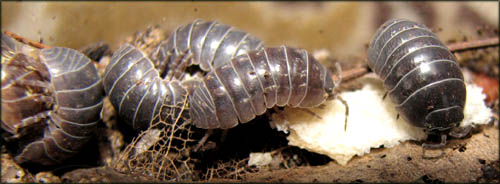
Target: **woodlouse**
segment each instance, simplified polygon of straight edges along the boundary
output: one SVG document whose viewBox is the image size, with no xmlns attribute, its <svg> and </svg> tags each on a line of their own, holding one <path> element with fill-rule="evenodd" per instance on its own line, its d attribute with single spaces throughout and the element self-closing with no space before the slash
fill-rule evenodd
<svg viewBox="0 0 500 184">
<path fill-rule="evenodd" d="M 415 126 L 425 128 L 428 132 L 437 131 L 444 131 L 458 126 L 464 117 L 463 111 L 465 103 L 466 91 L 463 75 L 457 62 L 454 56 L 440 40 L 427 27 L 408 20 L 400 19 L 388 21 L 381 26 L 374 36 L 370 44 L 368 51 L 368 63 L 370 68 L 384 80 L 384 86 L 389 90 L 388 93 L 397 110 L 407 122 Z"/>
<path fill-rule="evenodd" d="M 186 67 L 190 65 L 198 65 L 204 71 L 209 71 L 213 68 L 220 66 L 227 62 L 233 57 L 244 54 L 252 50 L 257 50 L 263 47 L 263 42 L 248 33 L 231 26 L 219 23 L 215 21 L 205 21 L 198 19 L 189 24 L 179 26 L 167 40 L 160 43 L 156 50 L 152 53 L 150 57 L 159 71 L 160 75 L 167 80 L 176 79 L 182 80 Z"/>
<path fill-rule="evenodd" d="M 86 143 L 99 120 L 104 92 L 100 78 L 94 65 L 89 58 L 73 49 L 58 47 L 42 49 L 32 49 L 28 50 L 20 49 L 12 39 L 2 34 L 2 56 L 7 56 L 2 58 L 2 128 L 9 134 L 5 137 L 16 146 L 16 154 L 15 160 L 19 163 L 28 162 L 49 165 L 60 163 L 75 154 Z"/>
<path fill-rule="evenodd" d="M 129 44 L 125 44 L 114 54 L 103 77 L 105 89 L 120 116 L 124 117 L 136 129 L 142 129 L 149 126 L 154 117 L 159 114 L 161 118 L 166 115 L 178 115 L 174 113 L 164 113 L 165 109 L 160 109 L 160 105 L 177 109 L 169 112 L 178 112 L 188 93 L 189 115 L 197 127 L 208 129 L 219 128 L 227 129 L 236 126 L 239 121 L 243 123 L 248 122 L 256 116 L 264 113 L 266 109 L 276 105 L 280 106 L 289 105 L 296 107 L 311 107 L 319 105 L 327 98 L 332 96 L 334 84 L 330 77 L 330 72 L 303 49 L 296 49 L 283 46 L 279 48 L 266 48 L 259 51 L 251 51 L 246 54 L 238 56 L 220 66 L 216 67 L 201 79 L 198 77 L 180 82 L 175 79 L 171 81 L 161 79 L 151 60 L 143 52 Z"/>
<path fill-rule="evenodd" d="M 313 107 L 321 104 L 327 98 L 333 96 L 334 85 L 329 71 L 309 54 L 306 50 L 282 46 L 278 48 L 265 48 L 258 51 L 251 51 L 247 54 L 238 56 L 227 63 L 211 70 L 201 81 L 191 83 L 193 90 L 189 90 L 190 115 L 197 127 L 208 129 L 219 128 L 227 129 L 236 126 L 239 122 L 244 123 L 250 121 L 257 115 L 263 114 L 267 109 L 276 105 L 281 106 L 289 105 L 293 107 Z"/>
</svg>

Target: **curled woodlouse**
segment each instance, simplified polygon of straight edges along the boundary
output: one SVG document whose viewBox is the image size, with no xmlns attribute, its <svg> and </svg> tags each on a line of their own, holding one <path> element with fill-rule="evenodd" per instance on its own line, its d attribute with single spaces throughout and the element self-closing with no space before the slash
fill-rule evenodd
<svg viewBox="0 0 500 184">
<path fill-rule="evenodd" d="M 20 130 L 16 127 L 22 126 L 23 119 L 33 116 L 45 109 L 44 103 L 39 100 L 34 100 L 40 98 L 40 95 L 35 95 L 35 94 L 44 92 L 39 87 L 33 86 L 24 86 L 14 85 L 16 80 L 43 80 L 40 74 L 16 63 L 28 63 L 28 56 L 16 53 L 20 49 L 13 40 L 2 34 L 2 101 L 1 105 L 2 109 L 2 128 L 13 136 L 18 137 L 22 135 Z"/>
<path fill-rule="evenodd" d="M 136 129 L 141 129 L 147 127 L 156 115 L 163 116 L 164 109 L 160 110 L 160 106 L 176 108 L 170 112 L 178 112 L 187 95 L 189 104 L 189 115 L 197 127 L 208 129 L 219 128 L 227 129 L 236 126 L 239 121 L 243 123 L 248 122 L 256 116 L 264 113 L 266 109 L 276 105 L 280 106 L 289 105 L 296 107 L 311 107 L 319 105 L 327 98 L 332 96 L 334 85 L 329 71 L 304 50 L 282 46 L 278 48 L 267 48 L 256 51 L 251 51 L 246 54 L 238 56 L 222 65 L 215 68 L 202 78 L 197 77 L 180 82 L 176 80 L 169 81 L 161 79 L 151 60 L 143 52 L 129 44 L 125 44 L 114 54 L 107 68 L 103 78 L 105 89 L 120 116 L 124 117 Z M 175 113 L 166 113 L 170 115 L 178 115 Z"/>
<path fill-rule="evenodd" d="M 199 65 L 202 70 L 209 71 L 213 68 L 220 66 L 227 62 L 232 58 L 238 55 L 244 54 L 252 50 L 257 50 L 263 47 L 263 43 L 257 38 L 243 31 L 231 26 L 219 23 L 215 21 L 205 21 L 198 19 L 189 24 L 179 26 L 167 40 L 159 44 L 156 50 L 152 53 L 150 57 L 159 71 L 160 75 L 168 80 L 175 78 L 181 80 L 185 72 L 186 67 L 194 64 Z"/>
<path fill-rule="evenodd" d="M 463 111 L 465 103 L 466 91 L 463 75 L 457 62 L 454 56 L 447 48 L 437 37 L 437 36 L 424 26 L 408 20 L 400 19 L 388 21 L 381 26 L 374 36 L 370 44 L 368 51 L 368 63 L 370 68 L 384 80 L 384 84 L 393 103 L 396 104 L 396 108 L 406 121 L 415 126 L 424 128 L 428 131 L 445 131 L 458 126 L 464 117 Z"/>
<path fill-rule="evenodd" d="M 49 165 L 60 163 L 75 154 L 85 144 L 100 118 L 100 114 L 104 92 L 100 78 L 94 65 L 86 56 L 73 49 L 57 47 L 38 50 L 34 49 L 27 51 L 19 50 L 14 41 L 8 37 L 2 34 L 2 56 L 11 56 L 2 59 L 2 128 L 8 133 L 7 140 L 15 145 L 16 155 L 15 160 L 19 163 L 28 162 Z"/>
<path fill-rule="evenodd" d="M 186 92 L 178 80 L 174 80 L 170 81 L 162 79 L 154 65 L 144 52 L 128 44 L 123 44 L 113 55 L 107 67 L 103 76 L 103 82 L 106 93 L 110 98 L 110 100 L 120 116 L 135 129 L 144 129 L 148 127 L 153 119 L 159 114 L 161 107 L 168 106 L 170 110 L 174 110 L 174 112 L 161 112 L 174 116 L 178 114 L 185 100 Z M 179 111 L 176 110 L 178 106 Z"/>
</svg>

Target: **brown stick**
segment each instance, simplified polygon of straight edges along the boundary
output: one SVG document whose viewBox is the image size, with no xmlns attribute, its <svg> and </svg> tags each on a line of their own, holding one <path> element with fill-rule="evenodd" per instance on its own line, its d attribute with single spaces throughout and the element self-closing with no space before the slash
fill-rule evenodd
<svg viewBox="0 0 500 184">
<path fill-rule="evenodd" d="M 489 38 L 480 40 L 474 40 L 456 43 L 451 44 L 447 45 L 447 46 L 451 52 L 457 52 L 469 50 L 482 48 L 489 47 L 498 47 L 499 45 L 499 38 L 497 37 L 491 37 L 493 38 Z"/>
<path fill-rule="evenodd" d="M 31 46 L 37 48 L 41 49 L 46 48 L 50 48 L 50 46 L 37 42 L 32 41 L 26 38 L 19 35 L 13 33 L 6 30 L 5 29 L 4 34 L 5 34 L 10 37 L 20 42 Z"/>
<path fill-rule="evenodd" d="M 365 65 L 364 67 L 352 68 L 354 69 L 347 70 L 342 72 L 342 81 L 348 81 L 362 76 L 367 73 L 368 73 L 368 69 Z M 337 76 L 335 74 L 333 77 L 334 80 L 337 80 Z"/>
</svg>

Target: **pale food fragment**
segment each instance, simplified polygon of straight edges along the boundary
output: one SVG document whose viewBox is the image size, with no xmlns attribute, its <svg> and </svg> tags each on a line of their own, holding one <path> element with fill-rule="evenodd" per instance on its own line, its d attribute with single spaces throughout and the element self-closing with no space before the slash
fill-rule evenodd
<svg viewBox="0 0 500 184">
<path fill-rule="evenodd" d="M 259 167 L 268 165 L 271 163 L 272 159 L 271 153 L 270 152 L 266 152 L 264 153 L 250 153 L 248 164 L 248 166 L 255 166 Z"/>
<path fill-rule="evenodd" d="M 349 111 L 347 129 L 344 133 L 345 111 L 345 106 L 338 100 L 327 101 L 319 107 L 310 109 L 291 108 L 287 107 L 283 112 L 277 114 L 273 114 L 271 125 L 279 130 L 285 132 L 290 132 L 288 137 L 289 145 L 296 146 L 314 152 L 326 155 L 335 160 L 341 165 L 345 165 L 350 159 L 356 155 L 360 156 L 370 152 L 370 148 L 377 148 L 383 145 L 388 148 L 398 145 L 401 142 L 409 140 L 424 140 L 426 136 L 422 129 L 413 126 L 407 123 L 401 118 L 397 119 L 397 113 L 394 106 L 390 101 L 389 97 L 382 100 L 385 90 L 382 85 L 381 81 L 365 77 L 359 80 L 364 80 L 364 85 L 362 89 L 350 92 L 341 93 L 340 96 L 348 103 Z M 487 124 L 492 116 L 492 111 L 485 105 L 484 101 L 485 95 L 481 93 L 481 88 L 472 84 L 468 84 L 464 120 L 461 125 L 463 126 L 468 125 Z"/>
</svg>

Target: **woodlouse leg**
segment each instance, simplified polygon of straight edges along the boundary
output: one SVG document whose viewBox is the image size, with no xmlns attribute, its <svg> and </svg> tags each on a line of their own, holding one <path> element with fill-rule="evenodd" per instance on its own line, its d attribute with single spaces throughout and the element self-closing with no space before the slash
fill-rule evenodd
<svg viewBox="0 0 500 184">
<path fill-rule="evenodd" d="M 223 142 L 221 143 L 225 142 L 225 140 L 227 136 L 228 130 L 230 129 L 224 129 L 222 132 L 221 138 L 220 139 L 221 141 L 219 142 Z"/>
<path fill-rule="evenodd" d="M 441 150 L 441 154 L 437 156 L 429 156 L 429 157 L 425 155 L 425 150 L 430 149 L 437 149 L 442 148 L 446 145 L 447 135 L 445 134 L 441 134 L 441 142 L 439 143 L 423 143 L 422 146 L 422 158 L 427 159 L 433 159 L 442 157 L 444 154 L 444 150 Z"/>
<path fill-rule="evenodd" d="M 45 88 L 49 88 L 49 83 L 37 80 L 28 80 L 18 79 L 14 81 L 14 84 L 22 86 L 31 86 Z"/>
<path fill-rule="evenodd" d="M 299 108 L 299 110 L 303 111 L 321 120 L 323 118 L 310 110 L 309 109 Z"/>
<path fill-rule="evenodd" d="M 188 61 L 187 58 L 191 58 L 191 57 L 187 55 L 193 55 L 189 52 L 189 48 L 188 50 L 182 51 L 181 55 L 180 55 L 175 59 L 173 63 L 172 63 L 168 66 L 164 67 L 164 69 L 167 69 L 168 67 L 168 71 L 161 71 L 163 72 L 167 72 L 165 78 L 165 80 L 169 80 L 168 81 L 172 80 L 179 69 L 178 69 L 180 64 L 181 66 L 183 62 L 184 63 Z"/>
<path fill-rule="evenodd" d="M 182 75 L 186 73 L 186 69 L 190 63 L 187 61 L 190 61 L 192 59 L 193 55 L 190 51 L 189 54 L 187 54 L 183 60 L 176 69 L 172 72 L 173 74 L 173 78 L 180 80 L 182 80 L 184 76 L 185 75 Z"/>
<path fill-rule="evenodd" d="M 436 149 L 441 148 L 445 146 L 447 141 L 447 136 L 446 134 L 442 134 L 441 137 L 441 142 L 439 143 L 424 143 L 423 142 L 422 147 L 429 149 Z"/>
<path fill-rule="evenodd" d="M 337 96 L 337 99 L 345 106 L 346 110 L 345 115 L 345 119 L 344 130 L 346 133 L 348 118 L 349 112 L 349 108 L 347 103 L 344 99 L 339 96 Z"/>
<path fill-rule="evenodd" d="M 54 104 L 55 102 L 54 98 L 50 96 L 47 96 L 38 94 L 34 96 L 33 100 L 37 102 L 42 102 L 50 104 Z"/>
<path fill-rule="evenodd" d="M 45 78 L 49 78 L 50 75 L 45 66 L 45 65 L 38 61 L 35 61 L 31 59 L 24 55 L 19 55 L 18 57 L 21 59 L 12 59 L 9 61 L 9 65 L 11 65 L 16 66 L 28 69 L 34 71 L 38 73 L 43 77 Z"/>
<path fill-rule="evenodd" d="M 14 127 L 16 131 L 20 129 L 25 127 L 30 126 L 41 121 L 43 119 L 48 117 L 50 111 L 44 111 L 29 117 L 25 118 L 21 120 L 21 123 L 14 125 Z"/>
<path fill-rule="evenodd" d="M 468 125 L 470 126 L 462 127 L 453 127 L 450 131 L 448 135 L 454 138 L 462 138 L 466 136 L 471 132 L 472 128 L 472 126 Z"/>
<path fill-rule="evenodd" d="M 27 134 L 22 132 L 18 132 L 9 136 L 4 137 L 5 141 L 9 142 L 10 141 L 15 140 L 20 138 L 24 135 L 25 135 Z"/>
<path fill-rule="evenodd" d="M 382 98 L 382 100 L 386 100 L 385 99 L 388 94 L 388 90 L 387 92 L 385 92 Z"/>
<path fill-rule="evenodd" d="M 7 137 L 7 134 L 4 138 L 3 136 L 4 141 L 9 142 L 11 141 L 19 138 L 23 135 L 25 135 L 20 133 L 21 132 L 13 132 L 7 131 L 10 133 Z M 10 129 L 7 127 L 2 124 L 1 127 L 5 130 Z M 17 131 L 16 129 L 15 131 Z"/>
<path fill-rule="evenodd" d="M 197 145 L 194 147 L 193 151 L 196 152 L 201 148 L 208 139 L 213 132 L 213 129 L 208 129 L 205 133 L 205 135 L 199 140 Z"/>
<path fill-rule="evenodd" d="M 173 49 L 168 51 L 167 52 L 165 58 L 166 58 L 165 61 L 153 61 L 155 62 L 159 62 L 158 66 L 156 67 L 160 75 L 163 79 L 166 74 L 167 67 L 168 61 L 171 56 L 172 58 L 174 53 Z M 154 60 L 159 59 L 151 55 L 151 58 Z M 161 52 L 161 48 L 160 50 L 157 52 Z"/>
</svg>

